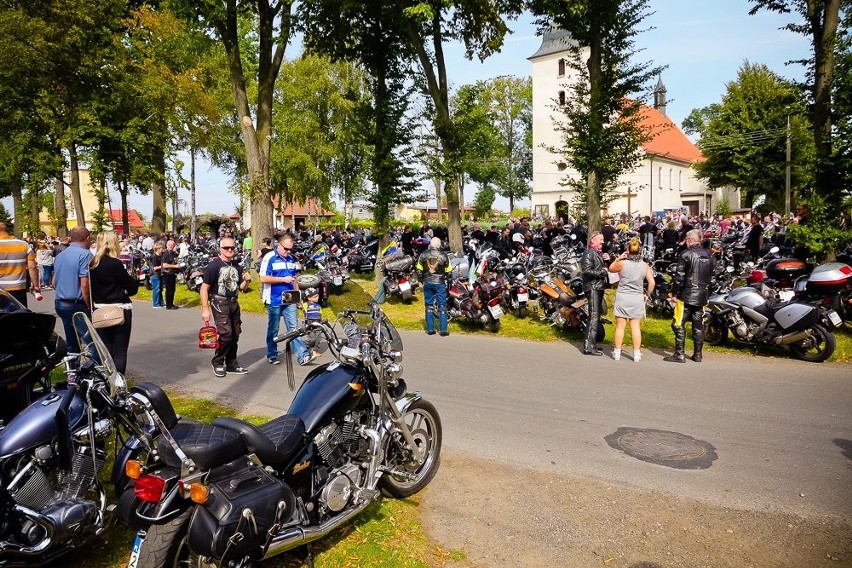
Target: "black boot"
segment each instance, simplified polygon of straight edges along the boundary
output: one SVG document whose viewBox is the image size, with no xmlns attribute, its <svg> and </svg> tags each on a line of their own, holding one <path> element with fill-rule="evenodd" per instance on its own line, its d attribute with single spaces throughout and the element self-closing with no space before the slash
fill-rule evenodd
<svg viewBox="0 0 852 568">
<path fill-rule="evenodd" d="M 583 353 L 587 355 L 602 356 L 603 352 L 596 346 L 596 334 L 600 316 L 600 307 L 603 291 L 595 290 L 588 291 L 588 298 L 589 317 L 586 323 L 586 336 Z"/>
<path fill-rule="evenodd" d="M 702 360 L 703 342 L 704 344 L 703 335 L 703 331 L 693 331 L 694 351 L 692 357 L 692 361 L 700 363 Z"/>
<path fill-rule="evenodd" d="M 685 329 L 682 327 L 678 327 L 672 326 L 675 337 L 675 352 L 670 356 L 664 357 L 663 361 L 671 362 L 685 363 L 685 355 L 684 351 L 685 339 Z"/>
</svg>

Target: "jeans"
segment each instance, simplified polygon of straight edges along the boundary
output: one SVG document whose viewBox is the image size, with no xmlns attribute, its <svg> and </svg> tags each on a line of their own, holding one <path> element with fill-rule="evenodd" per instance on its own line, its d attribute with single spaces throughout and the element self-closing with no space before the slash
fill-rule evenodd
<svg viewBox="0 0 852 568">
<path fill-rule="evenodd" d="M 153 307 L 162 307 L 164 306 L 162 294 L 161 279 L 160 275 L 154 274 L 150 274 L 150 280 L 152 287 L 152 295 Z"/>
<path fill-rule="evenodd" d="M 82 300 L 75 301 L 61 300 L 57 299 L 55 302 L 55 311 L 62 321 L 64 330 L 68 353 L 79 353 L 80 349 L 72 319 L 73 314 L 77 312 L 84 312 L 88 317 L 92 317 L 88 308 Z"/>
<path fill-rule="evenodd" d="M 273 340 L 278 333 L 280 324 L 280 319 L 284 317 L 285 327 L 287 332 L 294 330 L 298 325 L 298 317 L 296 304 L 283 304 L 279 306 L 274 306 L 267 303 L 268 323 L 266 339 L 267 349 L 267 359 L 273 359 L 278 357 L 278 344 Z M 291 341 L 292 348 L 298 362 L 304 361 L 308 355 L 307 349 L 299 337 Z"/>
<path fill-rule="evenodd" d="M 428 332 L 435 332 L 434 313 L 432 309 L 432 305 L 437 302 L 439 317 L 439 332 L 446 333 L 448 328 L 447 307 L 447 286 L 442 283 L 439 284 L 426 282 L 423 286 L 425 310 L 426 327 Z"/>
<path fill-rule="evenodd" d="M 53 264 L 50 265 L 42 265 L 41 280 L 40 284 L 42 288 L 43 287 L 50 286 L 52 278 L 53 272 Z"/>
</svg>

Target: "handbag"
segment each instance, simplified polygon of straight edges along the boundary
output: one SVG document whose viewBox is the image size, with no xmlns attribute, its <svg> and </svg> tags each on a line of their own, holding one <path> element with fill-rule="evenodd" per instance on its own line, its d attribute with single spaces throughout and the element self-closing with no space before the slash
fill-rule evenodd
<svg viewBox="0 0 852 568">
<path fill-rule="evenodd" d="M 94 328 L 99 329 L 112 327 L 124 324 L 125 318 L 124 309 L 121 304 L 106 304 L 96 308 L 92 312 L 91 320 Z"/>
</svg>

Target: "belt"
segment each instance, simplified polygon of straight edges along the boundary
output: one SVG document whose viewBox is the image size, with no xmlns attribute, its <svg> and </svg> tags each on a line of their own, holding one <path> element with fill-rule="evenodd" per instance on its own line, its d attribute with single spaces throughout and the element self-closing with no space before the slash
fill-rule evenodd
<svg viewBox="0 0 852 568">
<path fill-rule="evenodd" d="M 77 304 L 85 304 L 84 300 L 80 299 L 56 299 L 54 300 L 58 303 Z"/>
<path fill-rule="evenodd" d="M 211 299 L 214 299 L 228 301 L 237 301 L 237 297 L 235 296 L 231 297 L 227 296 L 215 295 L 211 295 Z"/>
</svg>

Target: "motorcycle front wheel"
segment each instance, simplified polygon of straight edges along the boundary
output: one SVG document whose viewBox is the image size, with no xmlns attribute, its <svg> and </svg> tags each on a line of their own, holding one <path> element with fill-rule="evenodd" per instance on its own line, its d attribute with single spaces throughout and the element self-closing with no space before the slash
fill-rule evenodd
<svg viewBox="0 0 852 568">
<path fill-rule="evenodd" d="M 409 429 L 414 442 L 424 454 L 422 464 L 416 461 L 412 452 L 399 432 L 394 432 L 389 436 L 385 463 L 389 468 L 410 474 L 405 476 L 395 475 L 391 472 L 385 474 L 380 481 L 382 490 L 386 495 L 396 498 L 406 498 L 419 492 L 433 479 L 439 468 L 442 439 L 442 428 L 440 418 L 433 404 L 422 399 L 413 403 L 402 417 Z M 408 476 L 413 475 L 413 479 Z"/>
<path fill-rule="evenodd" d="M 706 314 L 704 316 L 704 340 L 708 345 L 719 346 L 726 344 L 728 333 L 728 329 L 716 318 L 710 315 Z"/>
<path fill-rule="evenodd" d="M 834 334 L 820 325 L 815 325 L 810 330 L 811 336 L 799 342 L 789 345 L 790 350 L 795 358 L 809 362 L 822 362 L 828 359 L 834 352 L 836 345 L 836 340 Z"/>
</svg>

